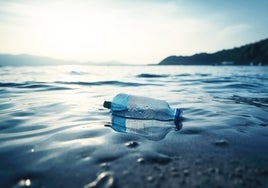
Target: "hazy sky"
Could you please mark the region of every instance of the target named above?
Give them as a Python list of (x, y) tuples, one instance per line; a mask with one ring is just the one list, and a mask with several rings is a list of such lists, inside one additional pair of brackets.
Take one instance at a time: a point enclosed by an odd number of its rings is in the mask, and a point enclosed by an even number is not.
[(137, 63), (142, 64), (157, 63), (169, 55), (189, 55), (200, 52), (213, 52), (226, 48), (230, 48), (257, 41), (268, 37), (268, 21), (267, 0), (160, 0), (83, 0), (70, 1), (65, 0), (0, 0), (0, 53), (20, 54), (24, 53), (70, 60), (102, 62), (113, 60), (128, 63)]

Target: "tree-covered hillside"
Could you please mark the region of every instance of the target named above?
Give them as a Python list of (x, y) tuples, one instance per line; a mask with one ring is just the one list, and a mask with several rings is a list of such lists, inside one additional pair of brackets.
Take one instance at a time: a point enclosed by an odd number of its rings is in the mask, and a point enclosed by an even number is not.
[(159, 63), (161, 65), (268, 65), (268, 39), (266, 39), (261, 41), (254, 43), (231, 49), (219, 51), (214, 53), (208, 54), (210, 53), (201, 53), (190, 56), (170, 56), (166, 58)]

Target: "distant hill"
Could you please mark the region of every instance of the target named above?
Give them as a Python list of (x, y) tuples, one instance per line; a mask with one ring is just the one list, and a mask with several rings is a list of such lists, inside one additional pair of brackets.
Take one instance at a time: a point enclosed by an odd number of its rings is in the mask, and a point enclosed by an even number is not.
[(66, 61), (57, 59), (49, 58), (50, 57), (34, 56), (25, 54), (17, 55), (4, 54), (0, 54), (0, 66), (24, 66), (31, 65), (29, 66), (36, 65), (58, 65), (69, 64), (73, 64), (76, 62), (70, 61)]
[(126, 64), (119, 62), (115, 61), (97, 62), (89, 62), (91, 61), (84, 62), (72, 61), (68, 61), (57, 59), (46, 57), (40, 56), (36, 56), (25, 54), (16, 55), (4, 54), (0, 54), (0, 66), (29, 66), (48, 65), (102, 65), (106, 66), (107, 65), (126, 65)]
[(255, 43), (249, 44), (231, 49), (219, 51), (214, 53), (201, 53), (190, 56), (170, 56), (162, 60), (159, 64), (160, 65), (268, 65), (268, 39), (266, 39)]

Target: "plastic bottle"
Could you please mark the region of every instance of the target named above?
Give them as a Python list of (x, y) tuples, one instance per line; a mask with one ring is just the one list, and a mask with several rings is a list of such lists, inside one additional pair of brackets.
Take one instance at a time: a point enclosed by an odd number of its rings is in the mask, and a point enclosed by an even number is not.
[(108, 101), (105, 101), (103, 105), (105, 107), (111, 109), (111, 113), (116, 116), (128, 118), (140, 119), (149, 120), (153, 120), (168, 121), (173, 120), (176, 126), (178, 124), (182, 117), (182, 110), (178, 109), (171, 109), (169, 105), (166, 101), (162, 100), (155, 99), (147, 97), (138, 96), (125, 94), (123, 93), (119, 93), (121, 94), (117, 94), (113, 99), (112, 102)]
[[(137, 135), (145, 137), (148, 139), (153, 140), (160, 140), (164, 138), (165, 138), (166, 134), (170, 132), (170, 130), (174, 129), (173, 121), (167, 121), (149, 120), (135, 119), (123, 118), (125, 117), (112, 116), (112, 120), (111, 125), (107, 125), (105, 126), (110, 126), (112, 129), (118, 132), (128, 133)], [(181, 123), (175, 128), (178, 130), (182, 128), (182, 124)]]

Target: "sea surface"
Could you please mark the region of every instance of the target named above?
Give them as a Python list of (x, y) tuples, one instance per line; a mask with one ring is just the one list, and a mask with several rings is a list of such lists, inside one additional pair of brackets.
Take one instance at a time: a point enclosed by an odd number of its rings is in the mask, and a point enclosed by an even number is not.
[[(64, 66), (38, 66), (0, 67), (0, 187), (155, 187), (264, 187), (268, 187), (268, 67), (238, 66), (91, 66), (68, 65)], [(112, 128), (112, 117), (108, 110), (102, 106), (105, 100), (111, 100), (117, 93), (125, 93), (155, 98), (167, 101), (172, 108), (179, 108), (183, 110), (182, 129), (177, 129), (172, 122), (167, 123), (167, 127), (157, 127), (157, 123), (153, 122), (156, 126), (151, 129), (146, 129), (139, 132), (120, 132)]]

